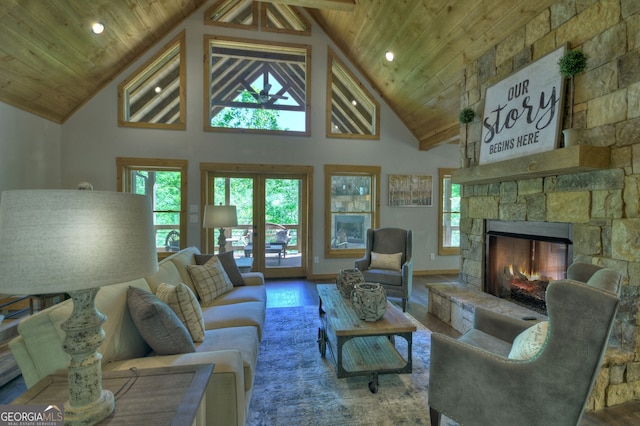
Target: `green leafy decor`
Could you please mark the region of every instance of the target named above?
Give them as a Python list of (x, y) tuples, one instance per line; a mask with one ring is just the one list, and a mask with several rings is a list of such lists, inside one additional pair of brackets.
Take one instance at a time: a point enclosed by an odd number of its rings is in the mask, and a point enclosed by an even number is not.
[[(476, 115), (475, 111), (471, 108), (467, 107), (462, 109), (459, 114), (459, 119), (460, 123), (464, 125), (466, 130), (467, 125), (473, 121)], [(465, 157), (464, 159), (466, 163), (470, 161), (467, 154), (468, 146), (468, 141), (465, 141)], [(467, 167), (469, 166), (464, 166)]]
[(473, 121), (475, 117), (475, 112), (473, 109), (469, 108), (465, 108), (460, 111), (459, 118), (460, 123), (465, 124), (465, 125)]
[(569, 128), (573, 127), (574, 94), (574, 76), (581, 73), (586, 69), (588, 57), (585, 53), (580, 50), (570, 50), (560, 58), (558, 64), (561, 75), (569, 79), (570, 89), (570, 94), (569, 99), (570, 103), (569, 122)]

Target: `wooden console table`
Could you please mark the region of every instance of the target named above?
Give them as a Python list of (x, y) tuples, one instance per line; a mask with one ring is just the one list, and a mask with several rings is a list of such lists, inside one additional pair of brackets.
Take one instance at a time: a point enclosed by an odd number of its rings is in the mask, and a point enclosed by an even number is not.
[[(193, 424), (215, 364), (200, 364), (195, 365), (103, 372), (103, 388), (112, 391), (115, 397), (115, 411), (100, 423), (100, 425), (140, 425), (145, 424), (183, 426)], [(63, 405), (68, 398), (67, 375), (51, 375), (44, 378), (25, 393), (12, 402), (12, 404), (56, 404)]]

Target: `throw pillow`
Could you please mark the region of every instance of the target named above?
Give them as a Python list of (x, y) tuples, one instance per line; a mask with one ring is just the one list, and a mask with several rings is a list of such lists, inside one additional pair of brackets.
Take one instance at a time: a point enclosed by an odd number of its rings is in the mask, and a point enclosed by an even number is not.
[(195, 347), (188, 331), (171, 308), (156, 296), (142, 289), (130, 286), (127, 291), (127, 305), (132, 318), (140, 334), (150, 347), (159, 355), (168, 355), (195, 352)]
[(511, 350), (508, 356), (509, 359), (524, 360), (531, 359), (541, 352), (547, 337), (548, 331), (548, 321), (544, 321), (536, 324), (520, 333), (514, 340)]
[(175, 285), (161, 283), (156, 290), (156, 296), (171, 308), (186, 327), (194, 342), (203, 342), (205, 327), (201, 308), (195, 295), (189, 287), (182, 283)]
[(187, 269), (191, 277), (197, 292), (203, 305), (206, 306), (208, 305), (219, 296), (233, 289), (233, 285), (217, 257), (213, 256), (209, 261), (203, 265), (187, 265)]
[[(235, 261), (233, 251), (229, 251), (222, 254), (217, 255), (218, 258), (234, 287), (242, 286), (246, 285), (239, 269)], [(214, 255), (210, 254), (194, 254), (196, 265), (203, 265), (209, 261)]]
[(371, 263), (369, 267), (371, 269), (401, 270), (401, 265), (402, 253), (386, 254), (381, 253), (371, 252)]

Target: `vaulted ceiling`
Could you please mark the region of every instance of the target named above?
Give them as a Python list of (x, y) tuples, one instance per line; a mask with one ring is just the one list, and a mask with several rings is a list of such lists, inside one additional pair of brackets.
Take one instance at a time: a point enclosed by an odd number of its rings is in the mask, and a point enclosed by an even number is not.
[[(304, 7), (352, 63), (367, 79), (415, 136), (423, 150), (457, 139), (459, 128), (457, 119), (461, 101), (460, 85), (464, 64), (476, 58), (526, 24), (555, 1), (548, 0), (264, 0), (273, 3), (285, 3)], [(0, 8), (0, 100), (61, 124), (88, 100), (116, 77), (131, 62), (209, 0), (1, 0)], [(98, 18), (109, 29), (103, 35), (95, 36), (90, 31), (91, 23)], [(395, 61), (387, 62), (383, 55), (389, 50), (395, 53)]]

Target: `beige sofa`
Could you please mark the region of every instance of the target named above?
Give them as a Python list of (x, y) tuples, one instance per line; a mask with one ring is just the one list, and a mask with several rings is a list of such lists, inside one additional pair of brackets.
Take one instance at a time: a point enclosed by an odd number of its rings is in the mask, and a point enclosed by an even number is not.
[[(206, 331), (204, 341), (196, 344), (196, 352), (176, 355), (155, 356), (139, 333), (128, 311), (126, 297), (128, 286), (134, 286), (154, 293), (160, 283), (176, 284), (181, 282), (195, 289), (186, 267), (195, 263), (194, 255), (200, 253), (196, 247), (189, 247), (159, 262), (159, 271), (145, 278), (101, 288), (96, 297), (96, 308), (108, 317), (103, 325), (106, 337), (99, 350), (103, 357), (103, 371), (147, 368), (208, 363), (216, 364), (205, 394), (205, 420), (207, 425), (244, 425), (247, 417), (259, 347), (266, 314), (266, 293), (263, 274), (251, 272), (241, 274), (247, 285), (235, 287), (229, 292), (216, 298), (212, 305), (202, 308)], [(19, 336), (12, 340), (9, 346), (18, 363), (27, 387), (31, 387), (47, 375), (66, 371), (68, 357), (62, 347), (64, 334), (59, 325), (71, 315), (72, 302), (68, 300), (20, 321), (18, 328)]]

